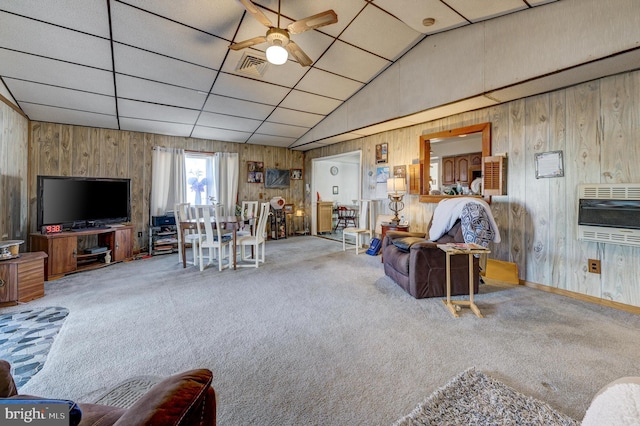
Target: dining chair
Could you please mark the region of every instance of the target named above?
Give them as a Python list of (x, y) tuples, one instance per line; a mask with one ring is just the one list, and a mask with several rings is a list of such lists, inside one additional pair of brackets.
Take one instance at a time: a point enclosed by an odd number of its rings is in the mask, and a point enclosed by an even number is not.
[(258, 211), (258, 201), (242, 201), (242, 210), (240, 226), (244, 228), (248, 221), (249, 229), (237, 229), (237, 237), (242, 236), (251, 235), (254, 227)]
[[(226, 256), (227, 260), (226, 268), (231, 266), (231, 246), (232, 235), (228, 233), (223, 233), (222, 226), (222, 222), (217, 223), (216, 220), (222, 217), (222, 207), (219, 205), (214, 206), (210, 205), (194, 205), (195, 219), (198, 224), (199, 236), (198, 241), (200, 270), (203, 271), (205, 266), (203, 249), (208, 249), (208, 256), (209, 264), (213, 263), (213, 259), (217, 256), (219, 272), (223, 270), (223, 261)], [(217, 224), (214, 229), (213, 223)]]
[(346, 227), (343, 230), (343, 251), (347, 251), (346, 240), (346, 236), (353, 236), (355, 239), (355, 246), (356, 254), (359, 254), (359, 250), (363, 244), (362, 237), (367, 234), (369, 235), (369, 239), (371, 239), (373, 234), (371, 215), (370, 200), (361, 200), (359, 222), (358, 222), (360, 226)]
[(351, 224), (353, 227), (357, 227), (356, 220), (356, 214), (354, 209), (344, 206), (339, 206), (337, 209), (337, 221), (333, 231), (337, 230), (339, 226), (346, 228)]
[(174, 215), (176, 219), (176, 225), (178, 245), (179, 261), (181, 263), (183, 262), (182, 257), (183, 254), (182, 249), (182, 244), (188, 244), (192, 246), (193, 262), (195, 266), (198, 262), (198, 235), (196, 229), (189, 230), (185, 235), (185, 231), (181, 226), (181, 222), (187, 222), (193, 220), (193, 209), (190, 203), (179, 203), (174, 205)]
[[(240, 257), (241, 261), (248, 262), (252, 263), (238, 263), (237, 266), (242, 267), (259, 267), (259, 263), (265, 263), (266, 227), (269, 212), (269, 203), (260, 203), (260, 213), (254, 235), (246, 235), (237, 238), (236, 243), (240, 248)], [(261, 255), (260, 252), (260, 245), (261, 247)], [(246, 250), (250, 248), (253, 250)]]

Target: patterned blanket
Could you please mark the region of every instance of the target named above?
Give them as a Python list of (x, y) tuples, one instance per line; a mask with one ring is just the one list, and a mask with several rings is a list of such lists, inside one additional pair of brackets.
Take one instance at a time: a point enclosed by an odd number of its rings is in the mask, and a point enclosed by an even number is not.
[(475, 203), (468, 203), (463, 206), (460, 217), (463, 236), (465, 243), (475, 243), (488, 248), (489, 242), (493, 241), (495, 237), (495, 233), (491, 225), (490, 219), (485, 209), (482, 205)]

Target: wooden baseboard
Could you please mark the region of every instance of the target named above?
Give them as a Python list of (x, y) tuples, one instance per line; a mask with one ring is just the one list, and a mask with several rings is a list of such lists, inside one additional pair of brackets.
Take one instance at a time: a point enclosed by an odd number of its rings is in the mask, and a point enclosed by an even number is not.
[(575, 292), (567, 290), (552, 287), (536, 283), (520, 280), (520, 284), (528, 287), (568, 297), (582, 301), (596, 304), (616, 309), (638, 315), (640, 315), (640, 307), (604, 299)]

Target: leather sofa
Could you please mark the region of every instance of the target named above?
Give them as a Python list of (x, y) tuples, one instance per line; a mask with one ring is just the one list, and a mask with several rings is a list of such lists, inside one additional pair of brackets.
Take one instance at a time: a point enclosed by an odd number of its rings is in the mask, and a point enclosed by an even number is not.
[[(128, 409), (96, 404), (84, 403), (77, 404), (81, 411), (80, 426), (91, 425), (122, 425), (126, 426), (149, 425), (159, 426), (164, 425), (215, 425), (216, 419), (216, 409), (215, 392), (212, 386), (212, 371), (205, 369), (195, 369), (168, 377), (154, 386), (141, 398)], [(22, 400), (41, 400), (46, 398), (18, 394), (15, 383), (10, 371), (10, 364), (4, 360), (0, 360), (0, 405), (3, 399)]]
[[(436, 245), (452, 242), (464, 242), (459, 219), (450, 230), (435, 242), (428, 241), (424, 233), (393, 231), (387, 232), (382, 243), (383, 262), (385, 274), (389, 277), (414, 298), (446, 297), (446, 254)], [(451, 295), (469, 295), (469, 284), (468, 257), (461, 255), (451, 256)], [(479, 285), (479, 258), (473, 258), (474, 293), (478, 293)]]

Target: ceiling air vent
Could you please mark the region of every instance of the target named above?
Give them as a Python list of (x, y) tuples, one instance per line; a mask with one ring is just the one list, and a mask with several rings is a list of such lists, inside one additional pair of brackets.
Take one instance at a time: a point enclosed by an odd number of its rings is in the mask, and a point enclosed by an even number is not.
[(268, 63), (265, 57), (255, 53), (254, 52), (250, 53), (245, 52), (243, 55), (236, 68), (237, 72), (245, 74), (251, 76), (251, 77), (262, 78), (268, 67)]

